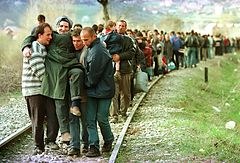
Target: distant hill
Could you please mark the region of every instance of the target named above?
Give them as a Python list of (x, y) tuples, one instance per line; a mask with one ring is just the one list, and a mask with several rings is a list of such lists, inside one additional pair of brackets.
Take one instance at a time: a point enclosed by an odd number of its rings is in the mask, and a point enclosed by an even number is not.
[(1, 11), (0, 18), (0, 26), (1, 28), (6, 26), (13, 25), (19, 26), (19, 20), (21, 16), (24, 12), (25, 11), (27, 6), (28, 0), (1, 0), (0, 3), (0, 13)]
[[(200, 29), (204, 28), (207, 24), (223, 22), (232, 23), (240, 23), (240, 15), (239, 11), (240, 5), (240, 0), (200, 0), (202, 1), (194, 0), (109, 0), (109, 9), (110, 17), (116, 20), (119, 19), (127, 19), (130, 27), (138, 27), (139, 24), (143, 24), (147, 27), (165, 28), (164, 25), (169, 27), (168, 20), (174, 18), (180, 22), (184, 22), (184, 28), (186, 28), (190, 25), (189, 29), (193, 26)], [(19, 23), (20, 19), (25, 12), (27, 8), (28, 4), (30, 0), (0, 0), (0, 29), (7, 26), (19, 26), (20, 22)], [(90, 23), (88, 24), (99, 23), (96, 21), (102, 20), (102, 16), (99, 14), (101, 11), (101, 5), (95, 0), (75, 0), (74, 3), (80, 10), (74, 9), (75, 13), (74, 14), (78, 15), (76, 21), (79, 23)], [(84, 4), (83, 7), (78, 4)], [(173, 25), (179, 26), (179, 24), (175, 24)]]

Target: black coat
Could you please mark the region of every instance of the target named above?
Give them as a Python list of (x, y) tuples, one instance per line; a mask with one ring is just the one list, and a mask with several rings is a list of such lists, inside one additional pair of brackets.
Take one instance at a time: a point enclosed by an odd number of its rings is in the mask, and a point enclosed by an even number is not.
[(86, 76), (85, 84), (87, 88), (87, 96), (89, 97), (102, 98), (111, 98), (114, 96), (115, 90), (114, 77), (114, 73), (112, 61), (112, 58), (110, 54), (104, 45), (101, 43), (99, 38), (95, 39), (88, 48), (88, 49), (85, 60)]

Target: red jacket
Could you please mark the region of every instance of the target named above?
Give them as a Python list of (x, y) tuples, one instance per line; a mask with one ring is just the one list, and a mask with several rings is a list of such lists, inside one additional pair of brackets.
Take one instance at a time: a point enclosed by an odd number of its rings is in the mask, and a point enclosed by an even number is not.
[(148, 46), (146, 46), (143, 50), (143, 52), (145, 56), (146, 63), (147, 67), (152, 67), (153, 65), (152, 52), (152, 48)]

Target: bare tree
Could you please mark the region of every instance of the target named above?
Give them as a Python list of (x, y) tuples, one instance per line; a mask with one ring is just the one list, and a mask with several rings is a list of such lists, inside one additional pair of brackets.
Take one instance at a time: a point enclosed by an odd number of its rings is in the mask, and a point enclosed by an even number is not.
[(106, 23), (110, 18), (108, 11), (107, 4), (108, 6), (108, 0), (97, 0), (103, 7), (103, 13), (104, 17), (103, 18)]

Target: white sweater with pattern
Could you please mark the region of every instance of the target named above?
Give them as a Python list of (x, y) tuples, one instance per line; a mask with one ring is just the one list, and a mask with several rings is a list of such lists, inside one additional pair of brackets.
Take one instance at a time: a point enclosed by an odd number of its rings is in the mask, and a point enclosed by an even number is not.
[(41, 94), (41, 85), (44, 73), (45, 73), (45, 64), (44, 66), (45, 57), (47, 54), (47, 52), (45, 46), (44, 46), (37, 41), (34, 41), (31, 48), (32, 50), (31, 58), (23, 58), (23, 63), (22, 82), (22, 95), (25, 96), (30, 96), (34, 95)]

